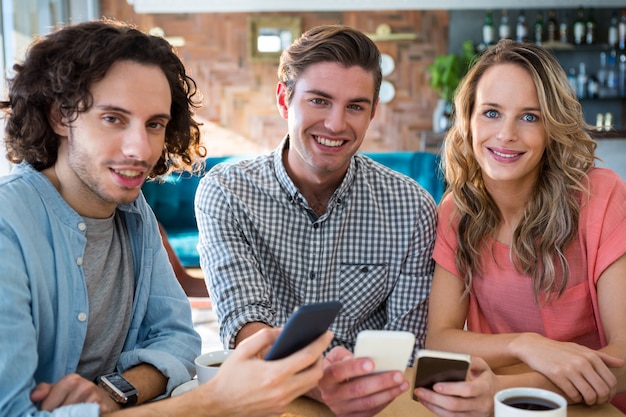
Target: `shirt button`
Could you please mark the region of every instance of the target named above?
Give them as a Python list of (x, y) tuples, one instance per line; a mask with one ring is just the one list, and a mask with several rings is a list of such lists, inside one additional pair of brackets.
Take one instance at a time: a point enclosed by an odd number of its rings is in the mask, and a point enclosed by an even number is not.
[(81, 231), (84, 231), (86, 228), (86, 224), (82, 222), (81, 221), (78, 225), (78, 229)]
[(78, 314), (77, 319), (81, 322), (83, 322), (87, 320), (87, 314), (83, 312), (82, 312)]
[(78, 257), (76, 260), (76, 264), (80, 266), (83, 265), (83, 259), (82, 257)]
[(318, 223), (314, 223), (313, 226), (314, 229), (318, 229), (319, 228), (319, 224)]
[(310, 280), (314, 280), (316, 275), (314, 271), (311, 271), (309, 274), (309, 278)]

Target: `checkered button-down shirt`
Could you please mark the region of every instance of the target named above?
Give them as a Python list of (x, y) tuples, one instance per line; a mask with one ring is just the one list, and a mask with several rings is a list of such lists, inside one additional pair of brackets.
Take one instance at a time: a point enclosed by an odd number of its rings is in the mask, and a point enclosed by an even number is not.
[(272, 154), (241, 162), (216, 166), (201, 180), (196, 196), (196, 214), (200, 235), (198, 250), (220, 326), (220, 336), (225, 346), (233, 347), (236, 334), (248, 322), (262, 322), (275, 327), (282, 326), (298, 305), (339, 299), (344, 305), (331, 327), (335, 337), (330, 347), (341, 345), (353, 350), (358, 332), (367, 329), (406, 330), (416, 334), (416, 349), (423, 347), (425, 339), (428, 297), (434, 266), (431, 256), (435, 240), (436, 207), (431, 195), (411, 179), (359, 154), (354, 156), (342, 183), (329, 200), (326, 213), (318, 218), (286, 173), (281, 157), (284, 143)]

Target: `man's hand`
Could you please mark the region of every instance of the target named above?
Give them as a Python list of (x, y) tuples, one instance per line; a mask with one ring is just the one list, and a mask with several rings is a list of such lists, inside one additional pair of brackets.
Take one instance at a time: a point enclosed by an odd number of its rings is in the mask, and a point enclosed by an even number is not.
[(66, 375), (55, 384), (45, 383), (39, 383), (35, 388), (31, 394), (31, 400), (35, 403), (40, 402), (40, 406), (41, 410), (50, 411), (65, 405), (83, 403), (98, 403), (100, 406), (101, 413), (110, 412), (120, 409), (120, 406), (102, 389), (92, 382), (75, 373)]
[(324, 360), (324, 375), (318, 385), (320, 399), (339, 417), (369, 417), (378, 413), (394, 400), (397, 396), (409, 389), (409, 384), (402, 372), (393, 371), (374, 374), (374, 364), (372, 360), (365, 358), (355, 358), (351, 352), (342, 347), (334, 347), (326, 356)]
[[(328, 331), (306, 347), (282, 359), (269, 361), (263, 359), (270, 347), (275, 341), (282, 329), (264, 329), (243, 341), (220, 367), (216, 376), (198, 388), (188, 393), (189, 397), (197, 396), (204, 401), (211, 399), (210, 407), (214, 415), (234, 417), (256, 416), (283, 413), (292, 401), (315, 387), (323, 374), (322, 355), (332, 339), (332, 333)], [(198, 415), (196, 412), (183, 415)]]

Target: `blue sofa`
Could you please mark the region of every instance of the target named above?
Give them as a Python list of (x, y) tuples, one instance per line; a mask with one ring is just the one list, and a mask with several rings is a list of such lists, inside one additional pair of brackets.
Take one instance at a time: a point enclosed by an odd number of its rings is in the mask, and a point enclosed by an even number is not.
[[(145, 198), (154, 211), (157, 218), (167, 233), (169, 242), (180, 260), (182, 265), (186, 267), (199, 267), (199, 257), (196, 247), (198, 240), (198, 231), (195, 217), (194, 204), (195, 193), (201, 178), (195, 174), (169, 175), (164, 182), (149, 181), (144, 184), (143, 191)], [(367, 156), (389, 167), (414, 179), (432, 195), (436, 202), (440, 200), (445, 188), (443, 178), (439, 170), (440, 156), (434, 153), (405, 151), (398, 152), (363, 153)], [(210, 170), (214, 165), (224, 162), (230, 163), (246, 158), (242, 156), (234, 157), (208, 157), (205, 164), (205, 171)]]

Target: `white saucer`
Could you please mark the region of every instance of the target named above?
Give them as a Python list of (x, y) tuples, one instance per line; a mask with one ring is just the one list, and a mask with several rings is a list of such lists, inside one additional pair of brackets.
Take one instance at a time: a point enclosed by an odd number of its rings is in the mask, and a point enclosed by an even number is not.
[(182, 384), (177, 387), (172, 391), (171, 396), (172, 397), (174, 397), (183, 394), (192, 390), (198, 387), (198, 382), (196, 379), (189, 381)]

